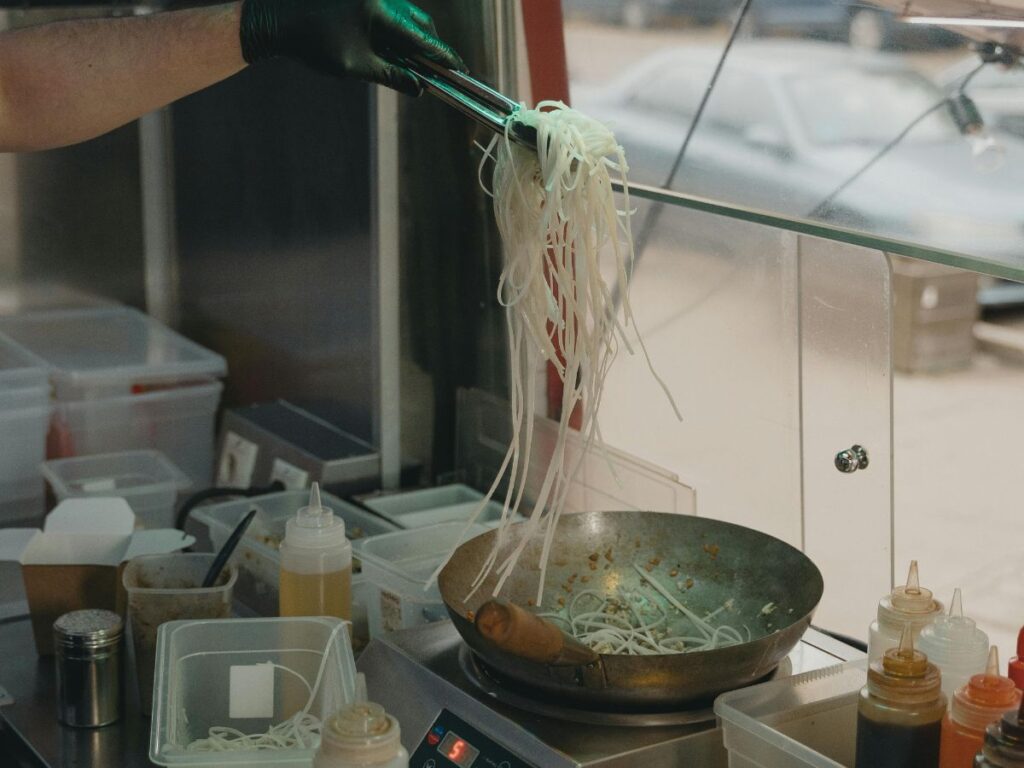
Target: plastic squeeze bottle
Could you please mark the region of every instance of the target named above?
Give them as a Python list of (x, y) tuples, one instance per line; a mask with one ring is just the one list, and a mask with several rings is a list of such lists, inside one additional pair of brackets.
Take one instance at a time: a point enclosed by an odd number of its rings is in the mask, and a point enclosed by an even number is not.
[(921, 630), (943, 613), (942, 604), (933, 599), (931, 591), (920, 586), (917, 560), (911, 562), (906, 585), (895, 587), (889, 595), (882, 598), (878, 605), (876, 621), (871, 624), (869, 630), (869, 645), (868, 652), (870, 661), (880, 660), (885, 651), (898, 645), (903, 627), (909, 622), (916, 642)]
[(281, 562), (279, 600), (279, 612), (282, 617), (295, 616), (331, 616), (344, 619), (351, 619), (352, 548), (345, 535), (345, 523), (329, 509), (322, 507), (318, 484), (313, 483), (308, 506), (299, 509), (294, 518), (287, 520), (285, 537), (280, 547)]
[(409, 768), (409, 754), (401, 745), (399, 723), (379, 705), (371, 702), (360, 702), (346, 708), (327, 720), (322, 729), (321, 743), (313, 762), (313, 768)]
[(957, 588), (954, 592), (948, 614), (942, 615), (921, 630), (916, 646), (941, 670), (943, 691), (949, 699), (975, 675), (985, 671), (989, 652), (989, 637), (977, 627), (975, 621), (963, 615), (961, 590)]
[(982, 750), (974, 757), (973, 768), (1024, 768), (1024, 703), (1018, 712), (1006, 712), (997, 723), (989, 725), (986, 730)]
[(989, 655), (986, 673), (972, 676), (967, 684), (961, 687), (950, 700), (950, 705), (942, 726), (940, 768), (968, 768), (983, 745), (985, 730), (989, 725), (999, 721), (1004, 713), (1011, 712), (1016, 716), (1021, 703), (1021, 692), (1017, 690), (1012, 680), (999, 674), (998, 648), (993, 645)]
[(1018, 635), (1016, 651), (1016, 656), (1011, 658), (1008, 667), (1008, 675), (1015, 683), (1018, 689), (1024, 690), (1024, 628), (1022, 628)]
[(946, 707), (946, 698), (941, 689), (940, 673), (924, 654), (914, 648), (913, 629), (909, 622), (905, 627), (898, 647), (886, 650), (881, 661), (870, 662), (867, 683), (861, 691), (858, 702), (856, 746), (856, 768), (937, 768), (939, 761), (941, 729)]

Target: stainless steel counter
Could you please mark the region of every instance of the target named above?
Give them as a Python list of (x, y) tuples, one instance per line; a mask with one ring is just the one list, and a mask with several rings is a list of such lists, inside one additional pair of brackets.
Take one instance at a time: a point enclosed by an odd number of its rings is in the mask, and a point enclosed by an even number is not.
[[(142, 717), (137, 706), (131, 663), (126, 664), (126, 711), (120, 722), (114, 725), (95, 729), (74, 729), (60, 725), (56, 719), (54, 658), (37, 658), (28, 615), (0, 620), (0, 687), (6, 691), (7, 699), (0, 696), (0, 720), (9, 737), (15, 737), (26, 743), (28, 753), (44, 768), (149, 768), (153, 764), (148, 760), (149, 720)], [(0, 745), (0, 764), (8, 766), (7, 758)]]

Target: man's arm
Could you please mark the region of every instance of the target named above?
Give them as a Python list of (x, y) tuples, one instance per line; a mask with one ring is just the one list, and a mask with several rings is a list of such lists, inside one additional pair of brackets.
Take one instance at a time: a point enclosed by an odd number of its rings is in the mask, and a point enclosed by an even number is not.
[(0, 33), (0, 151), (29, 151), (64, 146), (93, 138), (127, 123), (148, 112), (233, 75), (245, 67), (239, 36), (240, 3), (119, 19), (74, 20)]
[(229, 77), (251, 63), (279, 56), (292, 58), (333, 76), (361, 78), (413, 94), (420, 92), (417, 80), (394, 61), (404, 56), (424, 55), (450, 68), (464, 68), (459, 56), (437, 37), (432, 18), (407, 0), (247, 0), (223, 5), (130, 18), (67, 21), (0, 33), (0, 152), (36, 150), (68, 145), (99, 136), (144, 114)]

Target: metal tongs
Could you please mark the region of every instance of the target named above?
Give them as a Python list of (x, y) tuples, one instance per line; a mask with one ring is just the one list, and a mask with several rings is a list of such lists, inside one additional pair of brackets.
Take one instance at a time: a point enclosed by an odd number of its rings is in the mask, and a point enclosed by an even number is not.
[(424, 57), (403, 60), (403, 64), (417, 79), (425, 91), (460, 111), (479, 124), (502, 136), (508, 133), (510, 139), (527, 148), (537, 150), (537, 133), (536, 129), (517, 120), (515, 116), (521, 107), (518, 103), (482, 82), (468, 75), (445, 67)]

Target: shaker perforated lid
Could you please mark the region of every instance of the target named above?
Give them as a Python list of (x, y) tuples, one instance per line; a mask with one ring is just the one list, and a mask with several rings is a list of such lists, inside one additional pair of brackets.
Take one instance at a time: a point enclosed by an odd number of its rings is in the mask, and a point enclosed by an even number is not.
[(119, 615), (110, 611), (88, 609), (68, 613), (55, 620), (53, 627), (55, 644), (58, 648), (77, 649), (101, 649), (116, 645), (122, 638), (124, 626), (123, 621)]

